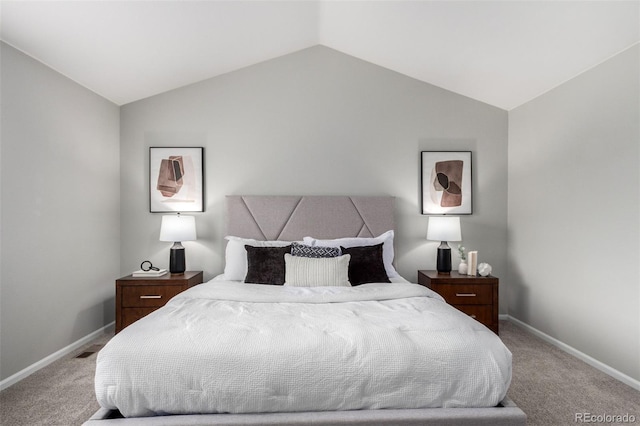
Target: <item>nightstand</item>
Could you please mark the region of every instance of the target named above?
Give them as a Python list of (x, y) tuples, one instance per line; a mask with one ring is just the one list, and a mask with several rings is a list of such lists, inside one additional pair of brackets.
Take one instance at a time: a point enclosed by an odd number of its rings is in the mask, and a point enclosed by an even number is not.
[(203, 271), (187, 271), (181, 274), (172, 274), (168, 273), (159, 277), (135, 277), (129, 275), (116, 280), (116, 327), (115, 334), (127, 326), (157, 309), (165, 305), (168, 300), (179, 293), (191, 287), (203, 282)]
[(498, 294), (499, 278), (490, 275), (486, 277), (462, 275), (455, 271), (448, 274), (441, 274), (433, 270), (418, 270), (418, 283), (429, 288), (442, 296), (446, 302), (480, 322), (497, 334), (499, 330), (498, 313)]

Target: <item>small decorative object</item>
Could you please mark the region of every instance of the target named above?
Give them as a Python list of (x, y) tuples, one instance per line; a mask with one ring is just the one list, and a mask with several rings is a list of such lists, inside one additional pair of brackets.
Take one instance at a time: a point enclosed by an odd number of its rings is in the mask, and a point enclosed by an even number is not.
[(471, 161), (471, 151), (421, 151), (421, 196), (422, 214), (472, 214), (472, 184)]
[(458, 252), (460, 259), (460, 263), (458, 269), (458, 273), (462, 275), (466, 275), (467, 274), (468, 266), (466, 261), (466, 257), (465, 248), (459, 244), (458, 247)]
[(162, 217), (160, 236), (160, 241), (175, 242), (170, 251), (170, 266), (169, 270), (173, 274), (183, 273), (186, 268), (185, 247), (180, 243), (183, 241), (189, 241), (196, 240), (195, 216), (182, 216), (178, 213), (177, 215), (170, 215)]
[(167, 273), (167, 269), (161, 269), (153, 266), (150, 260), (146, 260), (141, 263), (140, 267), (141, 269), (133, 272), (132, 277), (158, 277), (163, 275)]
[(490, 275), (492, 271), (492, 268), (490, 264), (486, 263), (480, 263), (478, 266), (478, 272), (480, 275), (481, 276), (485, 277)]
[(467, 275), (472, 276), (476, 276), (477, 274), (477, 256), (478, 252), (476, 251), (469, 251), (468, 254), (468, 266)]
[(203, 147), (174, 147), (170, 148), (158, 147), (150, 147), (149, 156), (149, 184), (150, 212), (204, 212), (203, 169)]
[(451, 270), (451, 250), (446, 241), (461, 241), (460, 217), (430, 217), (428, 227), (427, 236), (427, 240), (442, 241), (437, 252), (437, 272), (444, 274), (449, 274)]

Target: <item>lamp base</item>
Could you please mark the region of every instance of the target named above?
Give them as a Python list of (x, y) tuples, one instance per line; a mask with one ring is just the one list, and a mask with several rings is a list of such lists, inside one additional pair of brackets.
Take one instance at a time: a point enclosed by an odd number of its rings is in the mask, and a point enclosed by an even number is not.
[(443, 241), (438, 248), (437, 253), (437, 269), (438, 273), (443, 274), (450, 274), (451, 270), (451, 250), (446, 241)]
[(180, 274), (185, 272), (186, 266), (185, 250), (180, 242), (175, 242), (170, 251), (170, 264), (169, 269), (171, 274)]

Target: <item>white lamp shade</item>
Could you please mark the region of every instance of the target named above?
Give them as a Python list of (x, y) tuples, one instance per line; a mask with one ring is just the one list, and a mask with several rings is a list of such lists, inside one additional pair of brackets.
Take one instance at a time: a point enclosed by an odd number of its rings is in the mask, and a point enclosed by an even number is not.
[(168, 241), (179, 242), (196, 240), (196, 231), (195, 216), (173, 215), (162, 216), (160, 235), (159, 241)]
[(436, 241), (461, 241), (461, 234), (460, 217), (450, 217), (446, 216), (444, 217), (429, 217), (427, 236), (426, 239)]

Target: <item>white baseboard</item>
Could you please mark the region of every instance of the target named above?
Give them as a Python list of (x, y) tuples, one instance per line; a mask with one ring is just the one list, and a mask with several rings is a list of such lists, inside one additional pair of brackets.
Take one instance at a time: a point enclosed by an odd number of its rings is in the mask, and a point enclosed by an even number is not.
[(626, 384), (635, 389), (640, 391), (640, 381), (633, 378), (607, 365), (576, 349), (517, 319), (509, 315), (500, 315), (500, 319), (505, 319), (522, 328), (558, 348), (583, 361), (593, 367)]
[(63, 348), (41, 360), (33, 364), (0, 382), (0, 391), (5, 389), (20, 381), (39, 370), (54, 362), (71, 353), (81, 347), (89, 343), (111, 329), (115, 327), (115, 322), (111, 322), (111, 323), (96, 331)]

